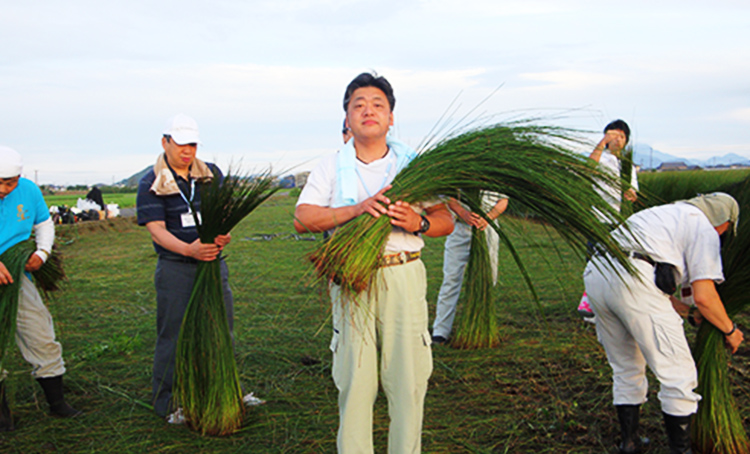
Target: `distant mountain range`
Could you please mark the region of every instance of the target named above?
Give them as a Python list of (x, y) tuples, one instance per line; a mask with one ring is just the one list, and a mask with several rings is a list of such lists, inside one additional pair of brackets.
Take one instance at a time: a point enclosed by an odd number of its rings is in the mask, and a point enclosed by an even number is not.
[(643, 169), (653, 169), (658, 168), (663, 162), (684, 162), (689, 165), (693, 165), (703, 167), (725, 166), (734, 165), (743, 165), (750, 166), (750, 159), (744, 157), (733, 153), (718, 157), (714, 157), (704, 160), (687, 159), (661, 152), (646, 144), (638, 143), (633, 144), (634, 152), (634, 162)]
[(149, 166), (125, 179), (122, 180), (116, 183), (118, 185), (122, 185), (123, 186), (136, 188), (143, 177), (151, 170), (153, 166), (149, 164)]

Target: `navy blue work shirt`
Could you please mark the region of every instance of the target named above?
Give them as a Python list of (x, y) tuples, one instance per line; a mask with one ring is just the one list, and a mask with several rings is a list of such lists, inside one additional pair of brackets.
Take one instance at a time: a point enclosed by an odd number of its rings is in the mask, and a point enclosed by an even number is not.
[[(145, 226), (148, 222), (159, 221), (164, 221), (167, 230), (177, 238), (187, 243), (191, 243), (199, 238), (196, 227), (182, 227), (181, 216), (189, 211), (189, 207), (185, 199), (190, 200), (191, 183), (175, 173), (170, 167), (179, 188), (185, 198), (177, 194), (165, 196), (155, 195), (150, 189), (155, 179), (155, 174), (152, 168), (140, 181), (137, 196), (137, 219), (138, 225)], [(168, 259), (182, 260), (191, 258), (170, 251), (154, 242), (154, 247), (159, 256)], [(196, 183), (193, 198), (193, 207), (200, 212), (201, 201), (200, 196), (200, 183)], [(211, 163), (206, 163), (214, 174), (222, 178), (222, 173), (216, 165)]]

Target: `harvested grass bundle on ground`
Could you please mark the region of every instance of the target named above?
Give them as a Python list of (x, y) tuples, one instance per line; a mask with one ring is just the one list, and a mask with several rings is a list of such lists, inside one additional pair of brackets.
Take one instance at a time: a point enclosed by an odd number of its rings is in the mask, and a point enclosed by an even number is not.
[[(188, 426), (205, 435), (225, 435), (233, 433), (241, 427), (244, 410), (242, 395), (222, 291), (220, 259), (198, 263), (194, 285), (181, 328), (176, 351), (174, 396), (178, 406), (182, 408)], [(216, 174), (211, 183), (201, 186), (201, 201), (200, 220), (193, 209), (200, 241), (207, 244), (213, 243), (218, 235), (225, 235), (238, 223), (271, 196), (279, 188), (272, 188), (272, 177), (268, 173), (249, 179), (228, 175), (225, 179)]]
[[(619, 180), (598, 172), (587, 160), (565, 148), (565, 144), (572, 140), (570, 130), (539, 126), (519, 122), (492, 126), (465, 133), (444, 141), (419, 155), (397, 175), (386, 195), (393, 201), (402, 200), (411, 203), (457, 195), (459, 191), (472, 192), (482, 190), (505, 194), (515, 203), (528, 207), (542, 220), (548, 223), (583, 256), (587, 238), (597, 242), (629, 271), (630, 265), (623, 253), (609, 237), (607, 227), (598, 221), (592, 211), (593, 206), (617, 220), (622, 218), (591, 187), (605, 183), (619, 187)], [(345, 294), (355, 295), (369, 288), (379, 264), (380, 255), (391, 229), (388, 217), (359, 216), (336, 230), (329, 240), (309, 256), (320, 278), (340, 283)], [(509, 249), (532, 291), (531, 281), (508, 237), (494, 222), (492, 226)], [(482, 208), (469, 200), (471, 210), (480, 214)]]
[[(0, 261), (7, 269), (13, 279), (13, 284), (0, 285), (0, 365), (1, 365), (8, 347), (16, 332), (16, 320), (19, 302), (21, 280), (26, 264), (31, 256), (36, 250), (36, 243), (32, 240), (27, 240), (13, 246), (0, 255)], [(53, 250), (47, 261), (36, 271), (32, 273), (34, 283), (41, 292), (46, 293), (59, 289), (59, 284), (65, 277), (60, 256)]]
[(451, 346), (462, 349), (472, 349), (494, 347), (499, 343), (498, 337), (497, 320), (494, 310), (493, 280), (486, 232), (479, 230), (472, 226), (472, 235), (470, 247), (470, 256), (467, 264), (465, 284), (465, 303), (456, 329), (456, 333), (451, 340)]
[[(742, 454), (750, 452), (750, 444), (733, 394), (729, 376), (728, 364), (730, 356), (725, 345), (724, 334), (705, 320), (699, 329), (693, 353), (698, 370), (699, 384), (696, 392), (702, 396), (692, 428), (692, 442), (702, 453), (721, 454)], [(740, 206), (740, 212), (745, 213), (744, 220), (742, 215), (737, 235), (725, 244), (722, 251), (722, 258), (725, 283), (716, 286), (729, 317), (733, 317), (748, 306), (750, 291), (750, 225), (747, 221), (747, 213), (750, 213), (750, 177), (742, 183), (726, 187), (725, 190), (736, 198)]]

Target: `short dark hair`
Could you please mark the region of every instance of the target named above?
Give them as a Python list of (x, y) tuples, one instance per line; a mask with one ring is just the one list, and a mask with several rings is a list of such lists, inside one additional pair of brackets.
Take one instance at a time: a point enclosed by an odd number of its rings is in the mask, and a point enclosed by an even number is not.
[(166, 141), (168, 143), (170, 143), (171, 139), (172, 139), (171, 136), (172, 135), (164, 134), (163, 137)]
[(347, 111), (349, 102), (355, 90), (365, 87), (374, 87), (380, 89), (385, 94), (389, 104), (390, 110), (393, 111), (395, 104), (395, 98), (393, 93), (393, 89), (389, 82), (382, 76), (372, 73), (361, 73), (350, 82), (346, 89), (343, 103), (344, 111)]
[(605, 127), (603, 132), (605, 133), (611, 130), (620, 130), (625, 134), (626, 138), (626, 143), (630, 142), (629, 141), (630, 135), (630, 129), (627, 123), (620, 119), (618, 119), (611, 122)]

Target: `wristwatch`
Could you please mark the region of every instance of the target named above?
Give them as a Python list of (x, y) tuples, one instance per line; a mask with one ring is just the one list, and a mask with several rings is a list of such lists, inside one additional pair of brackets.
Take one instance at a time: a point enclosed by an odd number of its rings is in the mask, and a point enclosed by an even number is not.
[(417, 234), (424, 233), (429, 230), (430, 226), (430, 222), (429, 221), (424, 215), (420, 215), (421, 218), (420, 227), (414, 234)]

